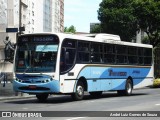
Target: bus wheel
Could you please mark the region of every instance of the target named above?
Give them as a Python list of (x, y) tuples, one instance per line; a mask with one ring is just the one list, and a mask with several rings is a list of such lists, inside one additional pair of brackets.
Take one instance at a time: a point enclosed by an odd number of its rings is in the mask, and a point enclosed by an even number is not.
[(132, 81), (129, 79), (127, 79), (125, 87), (125, 90), (120, 90), (116, 91), (118, 92), (118, 95), (125, 96), (130, 96), (132, 93), (133, 88)]
[(97, 91), (99, 92), (90, 92), (91, 97), (96, 98), (97, 98), (101, 97), (102, 93), (102, 91)]
[(79, 81), (77, 84), (76, 88), (76, 92), (71, 95), (73, 99), (74, 100), (79, 101), (77, 100), (82, 100), (84, 96), (84, 86), (83, 82)]
[(37, 94), (36, 96), (39, 101), (42, 102), (46, 101), (46, 99), (47, 99), (49, 94)]

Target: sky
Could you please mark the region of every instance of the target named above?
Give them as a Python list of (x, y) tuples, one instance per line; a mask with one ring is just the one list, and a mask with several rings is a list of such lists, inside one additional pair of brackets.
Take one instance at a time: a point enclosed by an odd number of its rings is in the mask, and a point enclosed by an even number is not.
[(70, 27), (72, 25), (76, 28), (76, 32), (89, 32), (90, 30), (90, 23), (96, 23), (100, 21), (98, 19), (98, 15), (97, 11), (99, 8), (99, 4), (100, 4), (102, 0), (64, 0), (64, 27)]

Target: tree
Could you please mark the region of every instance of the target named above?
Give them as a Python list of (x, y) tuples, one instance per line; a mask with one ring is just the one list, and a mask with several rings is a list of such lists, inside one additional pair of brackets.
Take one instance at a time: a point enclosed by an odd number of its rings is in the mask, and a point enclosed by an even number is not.
[(137, 28), (136, 19), (134, 15), (133, 14), (133, 9), (132, 4), (133, 0), (104, 0), (100, 3), (100, 7), (98, 11), (98, 18), (101, 22), (101, 28), (102, 32), (113, 34), (121, 35), (120, 36), (123, 41), (131, 41), (136, 35)]
[(160, 43), (160, 8), (159, 10), (160, 6), (160, 1), (158, 0), (134, 0), (133, 9), (134, 7), (134, 16), (136, 17), (138, 26), (138, 29), (140, 29), (147, 33), (148, 39), (149, 39), (149, 43), (155, 47)]
[(101, 28), (100, 24), (96, 24), (92, 26), (90, 32), (91, 33), (100, 33), (101, 32)]
[(148, 36), (146, 36), (140, 41), (144, 44), (150, 44), (150, 42)]
[(71, 33), (75, 33), (76, 32), (76, 28), (72, 25), (68, 28), (66, 27), (64, 28), (64, 32)]

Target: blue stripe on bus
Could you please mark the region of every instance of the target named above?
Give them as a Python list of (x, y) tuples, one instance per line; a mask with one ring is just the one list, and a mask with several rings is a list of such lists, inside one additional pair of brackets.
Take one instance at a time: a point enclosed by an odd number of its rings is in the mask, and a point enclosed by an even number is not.
[[(147, 76), (151, 68), (130, 68), (132, 67), (127, 68), (107, 67), (108, 68), (104, 67), (87, 66), (82, 69), (79, 74), (78, 77), (79, 78), (83, 76), (87, 79), (90, 78), (94, 79), (92, 80), (87, 80), (88, 86), (88, 91), (98, 91), (103, 90), (101, 91), (110, 90), (121, 90), (125, 89), (126, 78), (127, 79), (130, 75), (133, 79), (133, 84), (134, 86), (142, 82)], [(134, 79), (134, 78), (138, 78), (139, 79)], [(97, 79), (98, 78), (100, 79)], [(107, 79), (104, 79), (105, 78)], [(98, 80), (95, 80), (96, 79)]]

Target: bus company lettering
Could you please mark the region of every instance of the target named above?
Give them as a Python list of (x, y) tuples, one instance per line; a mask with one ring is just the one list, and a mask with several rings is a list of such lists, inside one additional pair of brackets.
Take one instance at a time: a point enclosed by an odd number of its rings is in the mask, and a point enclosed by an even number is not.
[(140, 71), (139, 70), (135, 70), (131, 73), (136, 74), (140, 74)]
[(116, 72), (112, 70), (107, 71), (109, 72), (109, 76), (127, 76), (127, 72), (117, 72), (116, 70)]

